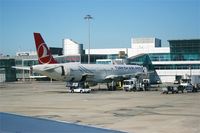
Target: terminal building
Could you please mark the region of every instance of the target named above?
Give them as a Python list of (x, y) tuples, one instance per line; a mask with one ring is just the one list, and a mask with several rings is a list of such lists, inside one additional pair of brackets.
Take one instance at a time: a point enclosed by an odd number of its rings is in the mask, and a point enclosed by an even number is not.
[[(152, 83), (159, 82), (172, 82), (179, 81), (182, 79), (188, 79), (194, 77), (200, 79), (200, 39), (177, 40), (168, 40), (169, 44), (169, 47), (161, 47), (161, 40), (160, 40), (156, 38), (132, 38), (131, 41), (131, 48), (111, 49), (91, 49), (90, 52), (92, 54), (104, 54), (108, 53), (109, 54), (113, 54), (113, 55), (120, 51), (124, 51), (127, 56), (128, 64), (137, 64), (145, 66), (149, 71), (149, 77)], [(86, 53), (87, 55), (87, 51), (86, 49)]]
[[(181, 79), (185, 79), (193, 77), (200, 79), (200, 39), (196, 39), (168, 40), (169, 44), (169, 47), (162, 47), (160, 39), (154, 38), (131, 38), (131, 48), (120, 48), (90, 49), (90, 62), (98, 64), (112, 64), (116, 63), (136, 64), (141, 65), (147, 68), (149, 72), (148, 75), (151, 83), (169, 82), (173, 82), (178, 81)], [(8, 81), (12, 81), (22, 79), (28, 79), (31, 75), (29, 71), (13, 70), (12, 74), (17, 76), (5, 76), (10, 74), (11, 67), (5, 65), (7, 61), (14, 61), (9, 65), (24, 66), (30, 66), (38, 64), (36, 52), (18, 52), (16, 56), (12, 57), (6, 57), (0, 56), (0, 64), (1, 80)], [(88, 63), (88, 49), (83, 50), (83, 44), (80, 44), (70, 39), (63, 39), (63, 48), (50, 48), (54, 56), (59, 63), (73, 62)], [(9, 79), (4, 77), (11, 77)], [(4, 72), (7, 71), (7, 73)]]

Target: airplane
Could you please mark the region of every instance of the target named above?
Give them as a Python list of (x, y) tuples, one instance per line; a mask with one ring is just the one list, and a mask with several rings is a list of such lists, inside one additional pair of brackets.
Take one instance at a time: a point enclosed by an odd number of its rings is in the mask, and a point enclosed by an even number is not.
[(38, 60), (39, 64), (31, 67), (31, 71), (35, 72), (56, 80), (64, 81), (70, 83), (78, 82), (79, 83), (84, 83), (88, 82), (97, 83), (112, 83), (112, 85), (107, 87), (112, 90), (115, 86), (115, 83), (122, 80), (129, 79), (134, 76), (138, 75), (145, 74), (145, 70), (142, 66), (136, 65), (125, 65), (105, 64), (91, 64), (71, 63), (58, 63), (54, 58), (51, 53), (45, 42), (40, 34), (41, 33), (34, 33), (34, 37), (38, 58)]
[(45, 42), (40, 34), (41, 33), (34, 33), (34, 36), (36, 48), (38, 56), (38, 59), (39, 65), (32, 66), (32, 70), (37, 73), (41, 74), (56, 80), (59, 80), (67, 82), (87, 82), (102, 83), (115, 82), (130, 78), (137, 75), (146, 73), (143, 67), (138, 65), (124, 65), (104, 64), (91, 64), (71, 63), (58, 63), (53, 57), (50, 51)]

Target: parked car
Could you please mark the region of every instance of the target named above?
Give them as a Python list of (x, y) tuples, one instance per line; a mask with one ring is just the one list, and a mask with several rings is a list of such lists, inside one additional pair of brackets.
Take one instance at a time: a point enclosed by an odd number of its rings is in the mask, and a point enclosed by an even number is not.
[(185, 86), (185, 90), (188, 92), (193, 92), (193, 86), (191, 84), (187, 84), (189, 85)]
[(197, 88), (190, 83), (181, 83), (181, 86), (183, 86), (186, 92), (197, 92)]

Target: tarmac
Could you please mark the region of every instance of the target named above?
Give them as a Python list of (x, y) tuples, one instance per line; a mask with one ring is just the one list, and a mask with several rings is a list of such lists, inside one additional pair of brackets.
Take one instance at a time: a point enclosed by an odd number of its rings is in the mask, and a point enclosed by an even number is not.
[[(43, 118), (51, 120), (61, 121), (84, 125), (97, 127), (132, 133), (170, 133), (168, 132), (177, 133), (200, 133), (200, 93), (161, 94), (161, 91), (134, 92), (116, 91), (93, 91), (89, 94), (71, 93), (66, 93), (65, 83), (61, 82), (38, 82), (32, 81), (34, 82), (18, 83), (20, 82), (12, 83), (5, 83), (0, 85), (0, 112), (2, 112), (28, 116), (35, 118)], [(95, 87), (97, 88), (106, 89), (99, 86)]]

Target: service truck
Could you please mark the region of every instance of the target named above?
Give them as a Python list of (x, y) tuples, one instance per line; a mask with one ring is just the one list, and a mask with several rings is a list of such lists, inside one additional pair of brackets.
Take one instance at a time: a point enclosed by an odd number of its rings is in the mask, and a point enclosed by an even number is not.
[(126, 80), (125, 79), (123, 83), (125, 83), (123, 85), (123, 89), (126, 91), (136, 91), (136, 87), (137, 79), (135, 78), (131, 78), (133, 79)]
[(133, 79), (125, 80), (124, 79), (123, 89), (126, 91), (140, 91), (144, 90), (144, 87), (141, 81), (140, 83), (139, 80), (135, 78), (131, 78)]

